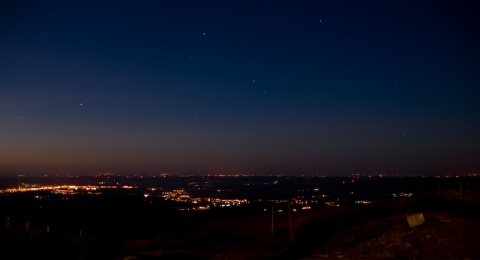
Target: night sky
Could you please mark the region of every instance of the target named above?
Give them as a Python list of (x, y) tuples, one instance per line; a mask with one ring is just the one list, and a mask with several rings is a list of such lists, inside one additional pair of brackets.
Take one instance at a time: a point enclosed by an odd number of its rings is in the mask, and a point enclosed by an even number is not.
[(294, 174), (393, 174), (457, 174), (480, 173), (480, 10), (476, 1), (198, 1), (4, 1), (0, 2), (0, 173), (96, 173), (100, 172), (196, 174), (215, 173)]

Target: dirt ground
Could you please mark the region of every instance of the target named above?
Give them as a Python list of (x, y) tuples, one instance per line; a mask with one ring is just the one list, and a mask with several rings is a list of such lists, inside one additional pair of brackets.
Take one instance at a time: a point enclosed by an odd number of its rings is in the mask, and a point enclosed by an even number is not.
[(424, 214), (425, 222), (421, 225), (412, 228), (408, 224), (405, 213), (384, 219), (374, 220), (367, 223), (342, 229), (331, 236), (328, 242), (316, 251), (315, 255), (306, 259), (342, 258), (346, 259), (357, 258), (390, 258), (413, 259), (480, 259), (480, 221), (461, 217), (446, 213), (430, 212), (417, 212)]

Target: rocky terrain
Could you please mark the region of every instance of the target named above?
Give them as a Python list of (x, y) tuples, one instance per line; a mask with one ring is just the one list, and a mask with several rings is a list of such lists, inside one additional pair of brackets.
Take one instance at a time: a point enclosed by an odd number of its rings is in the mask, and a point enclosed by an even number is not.
[(425, 223), (415, 227), (409, 227), (405, 214), (400, 214), (383, 219), (373, 220), (363, 224), (345, 228), (333, 234), (327, 243), (318, 249), (314, 255), (307, 259), (336, 258), (397, 258), (420, 259), (438, 259), (442, 258), (457, 259), (475, 259), (480, 257), (480, 222), (446, 213), (428, 212), (423, 212)]

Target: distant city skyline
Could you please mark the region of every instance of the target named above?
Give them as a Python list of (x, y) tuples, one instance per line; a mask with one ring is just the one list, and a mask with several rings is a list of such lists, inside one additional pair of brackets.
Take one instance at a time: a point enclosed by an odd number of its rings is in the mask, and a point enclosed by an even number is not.
[(259, 1), (114, 1), (6, 1), (0, 2), (0, 174), (61, 172), (75, 174), (106, 172), (141, 174), (168, 172), (174, 174), (238, 173), (265, 174), (401, 174), (450, 175), (480, 173), (480, 23), (476, 1), (429, 1), (415, 2), (393, 1)]

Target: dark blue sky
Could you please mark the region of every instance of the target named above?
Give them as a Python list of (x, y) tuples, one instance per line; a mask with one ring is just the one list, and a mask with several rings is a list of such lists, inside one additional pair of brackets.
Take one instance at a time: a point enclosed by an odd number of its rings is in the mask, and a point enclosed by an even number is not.
[(479, 7), (474, 1), (191, 1), (1, 1), (0, 6), (0, 173), (98, 172), (139, 173), (264, 173), (345, 174), (354, 173), (451, 174), (478, 173), (480, 169), (480, 35)]

